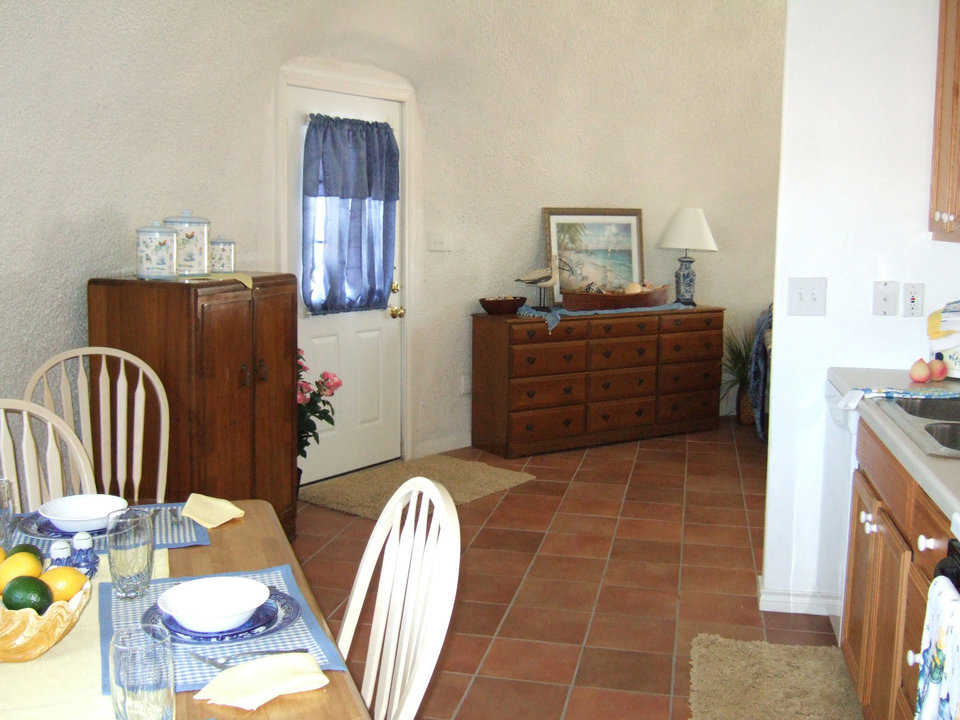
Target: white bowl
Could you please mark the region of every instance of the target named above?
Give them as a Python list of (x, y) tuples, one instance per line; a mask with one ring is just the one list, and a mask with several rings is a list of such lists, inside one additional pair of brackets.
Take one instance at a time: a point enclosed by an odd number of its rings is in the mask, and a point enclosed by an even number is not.
[(161, 611), (170, 615), (183, 627), (194, 632), (219, 632), (233, 629), (246, 622), (258, 607), (269, 598), (269, 588), (261, 582), (240, 576), (222, 576), (198, 579), (178, 584), (163, 592), (158, 599), (158, 605)]
[(118, 496), (102, 494), (81, 494), (57, 498), (41, 505), (38, 512), (62, 531), (71, 532), (100, 530), (106, 527), (108, 514), (113, 511), (125, 509), (128, 504), (126, 500)]

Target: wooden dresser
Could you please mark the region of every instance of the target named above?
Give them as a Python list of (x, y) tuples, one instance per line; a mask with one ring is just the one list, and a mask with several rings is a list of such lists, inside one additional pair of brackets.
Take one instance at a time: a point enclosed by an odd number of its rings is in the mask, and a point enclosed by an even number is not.
[(162, 281), (130, 278), (94, 279), (88, 282), (89, 343), (123, 349), (144, 359), (159, 375), (167, 392), (171, 415), (167, 501), (182, 501), (193, 491), (230, 499), (259, 498), (272, 503), (289, 537), (295, 533), (296, 491), (296, 279), (294, 275), (254, 273), (252, 289), (234, 280)]
[(542, 319), (479, 314), (473, 316), (472, 446), (509, 457), (713, 428), (718, 424), (721, 371), (723, 308), (702, 306), (682, 310), (579, 316), (564, 319), (551, 333)]

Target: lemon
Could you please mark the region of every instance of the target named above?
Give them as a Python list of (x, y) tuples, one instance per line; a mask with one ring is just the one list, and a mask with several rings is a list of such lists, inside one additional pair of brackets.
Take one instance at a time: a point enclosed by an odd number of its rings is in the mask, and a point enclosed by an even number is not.
[(41, 616), (53, 602), (52, 592), (48, 586), (37, 577), (19, 576), (9, 581), (2, 594), (3, 605), (10, 610), (17, 610), (25, 608), (32, 608)]
[(39, 579), (45, 583), (51, 589), (54, 602), (71, 599), (83, 587), (87, 580), (86, 575), (76, 568), (68, 566), (58, 566), (50, 569), (40, 575)]
[(42, 572), (42, 565), (40, 560), (32, 553), (27, 551), (13, 553), (2, 562), (0, 562), (0, 590), (4, 589), (10, 580), (16, 577), (23, 576), (27, 576), (38, 578)]
[(1, 563), (5, 560), (7, 556), (6, 552), (2, 546), (0, 546), (0, 563)]
[(12, 555), (21, 552), (29, 552), (36, 556), (38, 560), (42, 563), (44, 558), (42, 551), (35, 545), (27, 543), (23, 543), (12, 547), (9, 554)]

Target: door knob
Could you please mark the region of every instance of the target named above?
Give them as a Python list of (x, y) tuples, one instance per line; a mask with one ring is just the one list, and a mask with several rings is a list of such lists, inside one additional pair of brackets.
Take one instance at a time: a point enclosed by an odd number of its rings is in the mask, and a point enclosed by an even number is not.
[(401, 306), (397, 307), (390, 306), (389, 309), (390, 316), (395, 319), (399, 318), (403, 318), (405, 315), (405, 308)]
[(398, 293), (400, 289), (400, 287), (399, 283), (395, 280), (394, 280), (391, 285), (391, 286), (390, 290), (392, 294)]

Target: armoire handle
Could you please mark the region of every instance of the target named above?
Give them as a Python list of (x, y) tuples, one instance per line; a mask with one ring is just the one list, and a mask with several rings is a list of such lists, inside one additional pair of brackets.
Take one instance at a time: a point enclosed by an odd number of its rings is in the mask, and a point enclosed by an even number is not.
[(245, 362), (240, 367), (240, 386), (245, 387), (250, 385), (251, 377), (251, 373)]
[(267, 380), (268, 375), (267, 370), (265, 364), (265, 360), (261, 358), (258, 363), (258, 370), (257, 374), (258, 380), (263, 381)]

